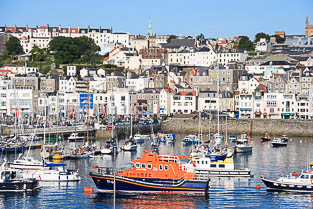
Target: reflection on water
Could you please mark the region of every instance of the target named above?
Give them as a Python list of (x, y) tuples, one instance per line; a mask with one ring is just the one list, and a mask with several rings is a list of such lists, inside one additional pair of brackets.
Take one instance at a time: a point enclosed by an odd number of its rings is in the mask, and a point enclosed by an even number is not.
[[(306, 170), (308, 162), (313, 161), (313, 153), (311, 158), (308, 153), (312, 150), (312, 142), (307, 138), (294, 138), (289, 142), (287, 147), (272, 148), (270, 143), (260, 143), (259, 136), (253, 139), (253, 152), (249, 154), (240, 153), (235, 155), (234, 161), (236, 168), (242, 168), (249, 167), (254, 177), (250, 179), (244, 178), (211, 178), (209, 194), (209, 200), (202, 196), (174, 195), (117, 195), (116, 204), (117, 208), (206, 208), (210, 207), (215, 208), (235, 207), (246, 208), (276, 208), (280, 207), (285, 208), (296, 208), (313, 207), (313, 195), (309, 194), (304, 194), (268, 192), (260, 179), (261, 176), (276, 178), (282, 175), (287, 175), (294, 171)], [(29, 193), (0, 193), (0, 208), (53, 208), (57, 207), (64, 208), (113, 208), (113, 199), (112, 194), (105, 194), (97, 193), (87, 194), (83, 192), (83, 187), (95, 187), (89, 175), (93, 165), (105, 167), (112, 167), (113, 163), (113, 158), (109, 155), (104, 155), (95, 158), (75, 160), (68, 160), (64, 161), (69, 167), (78, 171), (82, 178), (81, 182), (67, 183), (39, 183), (42, 187), (37, 192)], [(137, 152), (118, 152), (116, 160), (117, 164), (117, 168), (126, 168), (130, 166), (130, 160), (136, 159), (142, 155), (142, 151), (150, 148), (151, 141), (148, 141), (143, 144), (139, 145)], [(160, 143), (159, 154), (182, 154), (189, 155), (191, 146), (184, 146), (180, 143), (184, 137), (183, 135), (177, 135), (178, 141), (174, 144)], [(39, 150), (34, 150), (30, 154), (40, 160)], [(256, 185), (261, 185), (261, 190), (256, 190)], [(15, 154), (6, 157), (12, 160)]]

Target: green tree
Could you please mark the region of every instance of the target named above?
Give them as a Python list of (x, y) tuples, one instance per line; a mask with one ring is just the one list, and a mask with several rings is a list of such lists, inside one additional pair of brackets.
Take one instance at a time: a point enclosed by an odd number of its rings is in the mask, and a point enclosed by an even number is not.
[(270, 38), (270, 36), (269, 35), (262, 32), (260, 32), (256, 34), (255, 37), (255, 42), (254, 40), (255, 44), (257, 42), (262, 38), (265, 38), (268, 42)]
[(9, 56), (10, 55), (19, 55), (24, 53), (23, 49), (18, 38), (14, 37), (10, 37), (10, 38), (5, 44), (6, 50)]
[(98, 51), (100, 51), (100, 47), (95, 44), (93, 40), (87, 37), (83, 36), (83, 37), (72, 38), (66, 37), (57, 37), (51, 41), (50, 40), (49, 46), (49, 50), (54, 56), (56, 63), (61, 64), (68, 64), (76, 62), (77, 63), (95, 63), (97, 59)]
[(170, 43), (172, 39), (176, 39), (178, 37), (175, 35), (170, 35), (167, 40), (167, 43)]
[(250, 39), (246, 36), (239, 36), (240, 39), (237, 46), (235, 47), (238, 49), (240, 49), (250, 51), (254, 51), (254, 46)]
[(197, 40), (204, 39), (205, 39), (205, 37), (203, 33), (201, 33), (197, 36), (196, 37)]

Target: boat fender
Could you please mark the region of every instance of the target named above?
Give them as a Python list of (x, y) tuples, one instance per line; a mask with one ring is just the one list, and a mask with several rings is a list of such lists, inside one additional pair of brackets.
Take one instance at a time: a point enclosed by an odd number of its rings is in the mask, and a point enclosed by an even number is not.
[(68, 179), (68, 174), (66, 177), (67, 181)]
[(311, 184), (313, 184), (313, 179), (311, 179)]
[(59, 181), (60, 180), (60, 176), (58, 176)]
[(41, 176), (39, 175), (38, 179), (39, 177), (39, 181), (41, 181)]

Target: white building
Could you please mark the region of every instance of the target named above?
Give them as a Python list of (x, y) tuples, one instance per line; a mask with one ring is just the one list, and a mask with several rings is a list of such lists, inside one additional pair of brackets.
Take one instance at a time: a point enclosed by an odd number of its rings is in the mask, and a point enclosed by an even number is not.
[(159, 102), (160, 108), (160, 115), (169, 115), (171, 112), (171, 102), (172, 94), (168, 92), (170, 91), (167, 89), (162, 89), (160, 92)]
[(74, 92), (76, 87), (76, 79), (75, 77), (71, 77), (67, 76), (68, 77), (64, 77), (60, 78), (59, 83), (59, 91), (62, 92)]
[(229, 50), (227, 51), (221, 51), (217, 53), (217, 62), (218, 64), (227, 65), (236, 62), (242, 62), (246, 61), (247, 57), (248, 57), (248, 53), (244, 52), (245, 51), (233, 50)]
[(71, 76), (75, 77), (76, 75), (76, 71), (77, 73), (76, 68), (76, 66), (67, 66), (67, 76)]
[(256, 48), (255, 46), (256, 51), (263, 52), (267, 52), (268, 46), (268, 44), (265, 38), (261, 38), (256, 44)]
[(189, 114), (197, 110), (197, 99), (196, 92), (179, 92), (179, 93), (172, 95), (171, 102), (171, 113), (176, 114)]

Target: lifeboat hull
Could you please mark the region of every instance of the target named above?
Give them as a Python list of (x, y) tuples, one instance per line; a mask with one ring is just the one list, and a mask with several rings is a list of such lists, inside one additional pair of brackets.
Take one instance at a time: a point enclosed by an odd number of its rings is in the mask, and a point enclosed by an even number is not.
[[(150, 193), (168, 193), (166, 192), (175, 193), (207, 193), (209, 188), (209, 180), (176, 180), (170, 179), (166, 180), (162, 179), (137, 178), (136, 179), (118, 176), (116, 176), (116, 192), (127, 192)], [(99, 192), (113, 192), (114, 182), (114, 177), (111, 175), (99, 175), (91, 173), (90, 174)]]

